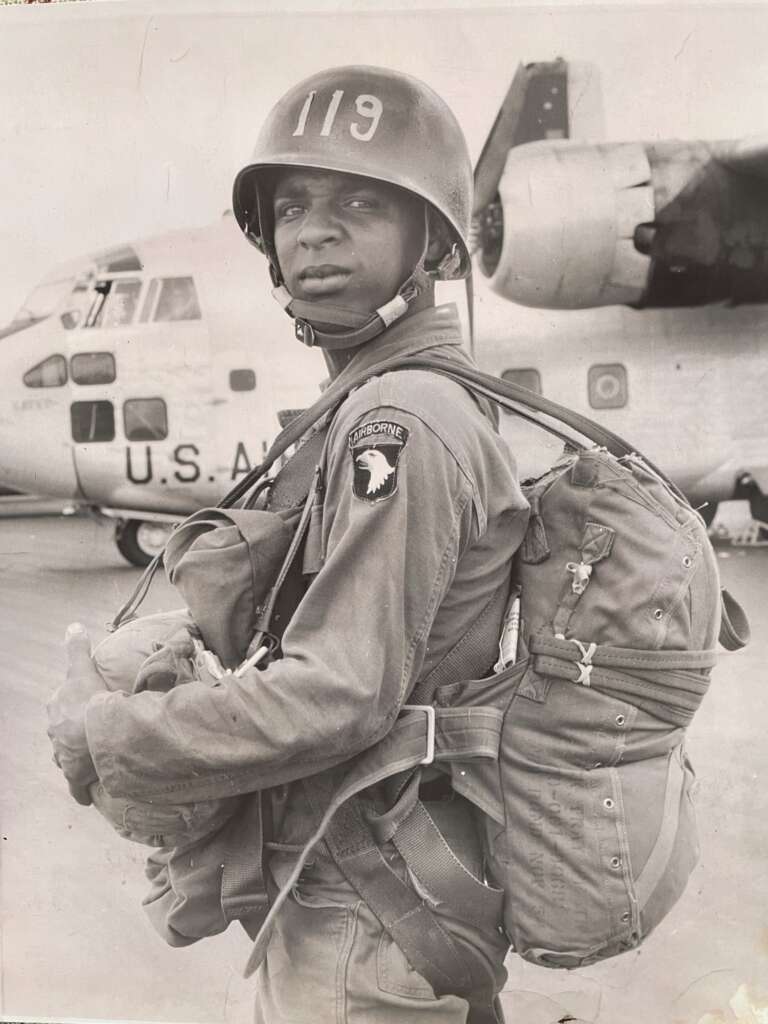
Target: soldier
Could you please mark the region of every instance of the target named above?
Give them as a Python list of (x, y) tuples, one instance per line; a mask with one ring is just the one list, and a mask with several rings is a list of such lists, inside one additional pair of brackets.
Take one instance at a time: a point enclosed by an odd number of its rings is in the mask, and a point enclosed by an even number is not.
[[(408, 859), (397, 813), (408, 793), (426, 824), (415, 838), (429, 860), (435, 843), (448, 845), (454, 861), (474, 886), (484, 880), (482, 847), (470, 805), (435, 768), (419, 769), (403, 781), (372, 786), (357, 804), (361, 820), (376, 822), (376, 866), (367, 881), (338, 855), (339, 839), (316, 846), (296, 883), (297, 859), (329, 801), (325, 780), (388, 735), (406, 703), (455, 663), (453, 652), (469, 632), (477, 640), (461, 668), (480, 677), (494, 663), (512, 557), (526, 529), (527, 509), (510, 456), (489, 409), (454, 382), (425, 370), (403, 369), (375, 375), (377, 363), (423, 353), (466, 362), (456, 309), (435, 304), (435, 281), (462, 278), (471, 271), (467, 240), (471, 203), (471, 168), (465, 142), (451, 111), (426, 85), (405, 75), (371, 67), (342, 67), (316, 74), (289, 91), (274, 107), (259, 135), (253, 160), (235, 178), (233, 210), (246, 237), (267, 257), (276, 297), (294, 320), (299, 340), (322, 348), (333, 381), (372, 374), (344, 400), (330, 424), (321, 459), (323, 504), (312, 526), (314, 559), (304, 559), (305, 591), (282, 636), (281, 657), (212, 688), (192, 681), (167, 693), (105, 694), (86, 672), (75, 672), (51, 703), (54, 741), (74, 792), (95, 778), (114, 796), (193, 801), (267, 789), (273, 823), (268, 870), (274, 890), (289, 886), (257, 974), (256, 1021), (279, 1022), (489, 1022), (500, 1020), (498, 1000), (507, 945), (496, 919), (439, 895)], [(415, 908), (391, 922), (386, 903), (401, 899)], [(492, 626), (478, 639), (476, 624), (486, 609)], [(408, 919), (418, 919), (420, 931), (408, 932)]]

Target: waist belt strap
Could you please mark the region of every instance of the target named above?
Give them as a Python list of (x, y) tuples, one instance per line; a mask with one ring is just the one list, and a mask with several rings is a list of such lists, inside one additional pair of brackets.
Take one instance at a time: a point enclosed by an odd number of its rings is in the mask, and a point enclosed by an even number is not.
[[(249, 977), (264, 958), (275, 918), (300, 875), (314, 847), (324, 838), (343, 873), (367, 901), (371, 894), (376, 901), (377, 886), (368, 880), (370, 874), (380, 874), (387, 887), (384, 899), (385, 927), (392, 923), (399, 932), (392, 935), (398, 943), (412, 944), (417, 933), (428, 943), (423, 954), (402, 947), (416, 969), (423, 973), (437, 991), (458, 992), (469, 999), (477, 987), (490, 986), (480, 1001), (492, 1001), (492, 977), (484, 965), (466, 966), (472, 959), (472, 951), (462, 945), (460, 956), (452, 947), (454, 940), (436, 920), (420, 896), (397, 877), (382, 856), (370, 827), (353, 798), (363, 790), (401, 772), (413, 771), (424, 759), (426, 748), (426, 717), (420, 711), (409, 711), (396, 721), (390, 732), (346, 769), (322, 774), (303, 781), (316, 814), (316, 829), (299, 856), (291, 875), (276, 897), (256, 938), (244, 973)], [(493, 707), (436, 709), (434, 763), (480, 758), (486, 760), (497, 760), (503, 714)], [(359, 870), (363, 894), (351, 874)], [(482, 1024), (482, 1012), (476, 1019)]]
[[(624, 700), (670, 724), (683, 727), (689, 724), (709, 686), (709, 669), (716, 663), (716, 651), (646, 651), (596, 645), (590, 656), (589, 685), (599, 692)], [(569, 640), (538, 634), (531, 637), (530, 649), (534, 659), (534, 668), (542, 674), (577, 683), (581, 682), (580, 664), (583, 656), (580, 646)]]
[(365, 815), (377, 843), (391, 841), (412, 873), (434, 903), (444, 905), (451, 914), (481, 930), (491, 928), (501, 921), (504, 891), (486, 885), (472, 874), (455, 854), (445, 839), (424, 805), (418, 798), (420, 772), (415, 772), (393, 809), (381, 816)]

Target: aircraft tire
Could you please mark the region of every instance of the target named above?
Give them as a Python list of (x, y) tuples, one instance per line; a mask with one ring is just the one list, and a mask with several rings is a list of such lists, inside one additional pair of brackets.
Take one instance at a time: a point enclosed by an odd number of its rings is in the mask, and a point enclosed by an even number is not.
[(138, 567), (146, 567), (163, 547), (168, 535), (168, 529), (162, 524), (146, 520), (128, 519), (130, 520), (118, 520), (115, 529), (115, 543), (122, 556), (131, 564)]

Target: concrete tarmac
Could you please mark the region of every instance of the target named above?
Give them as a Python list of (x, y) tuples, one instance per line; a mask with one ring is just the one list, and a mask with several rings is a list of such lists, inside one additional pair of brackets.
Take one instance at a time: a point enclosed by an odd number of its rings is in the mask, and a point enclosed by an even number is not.
[[(157, 937), (142, 912), (144, 849), (116, 837), (93, 809), (75, 805), (53, 763), (46, 733), (45, 701), (62, 674), (61, 638), (69, 621), (83, 621), (95, 642), (103, 637), (105, 624), (140, 574), (122, 562), (107, 527), (82, 517), (58, 518), (5, 518), (0, 521), (0, 766), (3, 781), (0, 799), (0, 909), (2, 925), (1, 1015), (6, 1019), (32, 1018), (244, 1023), (251, 1019), (251, 984), (240, 977), (249, 943), (237, 925), (221, 936), (185, 949), (170, 949)], [(690, 730), (689, 750), (699, 777), (698, 805), (702, 859), (681, 902), (640, 949), (592, 968), (567, 973), (531, 967), (512, 955), (504, 1001), (509, 1024), (550, 1024), (572, 1018), (597, 1024), (754, 1024), (768, 1019), (768, 978), (768, 745), (765, 741), (768, 712), (764, 691), (768, 642), (768, 548), (747, 549), (718, 548), (723, 581), (745, 606), (752, 621), (754, 641), (743, 653), (723, 654), (709, 693)], [(158, 582), (144, 608), (145, 612), (181, 604), (164, 581)]]

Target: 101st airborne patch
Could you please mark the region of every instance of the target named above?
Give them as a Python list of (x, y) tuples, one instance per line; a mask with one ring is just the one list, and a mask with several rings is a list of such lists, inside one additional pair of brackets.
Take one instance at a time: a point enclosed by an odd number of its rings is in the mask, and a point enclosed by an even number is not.
[(397, 489), (397, 469), (400, 456), (408, 440), (408, 429), (393, 421), (377, 420), (357, 426), (348, 434), (348, 446), (353, 463), (353, 492), (357, 498), (372, 503), (391, 497)]

